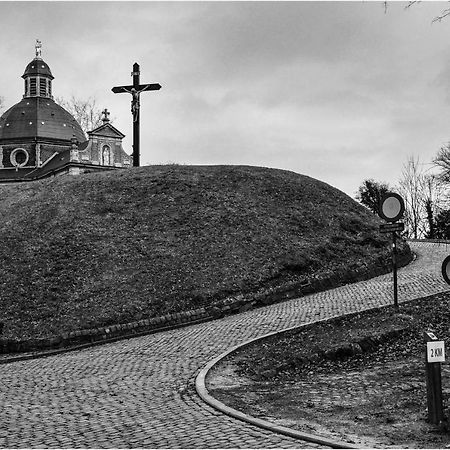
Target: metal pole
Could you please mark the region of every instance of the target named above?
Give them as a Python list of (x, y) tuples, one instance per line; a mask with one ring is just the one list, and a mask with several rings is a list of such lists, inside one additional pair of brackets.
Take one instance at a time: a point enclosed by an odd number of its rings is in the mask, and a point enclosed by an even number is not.
[(428, 421), (433, 424), (438, 424), (443, 421), (444, 417), (443, 408), (442, 383), (441, 378), (441, 363), (437, 362), (435, 363), (426, 363), (427, 398), (428, 416)]
[[(137, 105), (137, 109), (136, 118), (133, 119), (133, 167), (140, 167), (140, 105)], [(133, 68), (133, 85), (137, 92), (139, 90), (140, 78), (140, 67), (138, 63), (134, 63)]]
[[(426, 353), (425, 362), (426, 376), (427, 398), (428, 421), (433, 424), (438, 425), (445, 420), (443, 404), (442, 384), (441, 377), (441, 362), (433, 362), (429, 363), (427, 357), (427, 350)], [(437, 340), (433, 334), (425, 332), (425, 344), (430, 341)]]
[(394, 289), (394, 306), (397, 311), (399, 309), (398, 302), (398, 296), (397, 275), (397, 255), (396, 236), (396, 232), (392, 232), (393, 240), (393, 246), (392, 259), (393, 267)]

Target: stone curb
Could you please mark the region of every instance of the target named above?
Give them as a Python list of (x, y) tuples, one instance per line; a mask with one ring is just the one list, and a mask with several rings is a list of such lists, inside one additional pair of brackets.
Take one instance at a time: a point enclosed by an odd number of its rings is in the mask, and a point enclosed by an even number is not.
[[(332, 274), (326, 277), (311, 279), (305, 284), (298, 283), (263, 294), (256, 294), (247, 299), (227, 299), (213, 303), (209, 307), (178, 313), (174, 313), (159, 317), (123, 324), (119, 324), (91, 329), (78, 330), (60, 335), (47, 338), (22, 340), (6, 339), (0, 339), (0, 364), (17, 361), (60, 354), (72, 350), (78, 350), (92, 346), (114, 342), (121, 339), (126, 339), (196, 324), (224, 317), (226, 315), (243, 312), (261, 306), (265, 306), (275, 303), (338, 287), (346, 283), (360, 281), (389, 273), (390, 266), (376, 266), (374, 267), (366, 267), (341, 274)], [(399, 262), (399, 266), (404, 266), (410, 263), (414, 257), (412, 253), (403, 255)]]
[(62, 354), (73, 351), (75, 351), (115, 342), (126, 339), (148, 335), (160, 332), (168, 331), (206, 322), (212, 320), (209, 317), (205, 319), (193, 321), (175, 325), (164, 326), (150, 330), (119, 335), (114, 337), (106, 338), (100, 341), (96, 341), (82, 344), (74, 345), (57, 349), (49, 350), (37, 350), (34, 352), (29, 352), (12, 356), (8, 355), (0, 356), (0, 365), (15, 362), (41, 358)]
[[(361, 448), (361, 446), (356, 446), (349, 443), (334, 440), (323, 437), (301, 432), (296, 430), (274, 424), (268, 421), (256, 418), (234, 409), (226, 405), (215, 398), (211, 395), (206, 387), (206, 378), (210, 370), (223, 359), (234, 352), (252, 344), (254, 342), (268, 338), (272, 336), (307, 327), (317, 324), (327, 322), (344, 317), (350, 318), (363, 312), (369, 312), (391, 307), (393, 305), (382, 305), (343, 315), (338, 314), (325, 319), (309, 322), (273, 332), (267, 334), (247, 341), (232, 348), (221, 354), (206, 364), (199, 372), (195, 380), (195, 384), (196, 390), (201, 399), (214, 408), (223, 413), (230, 416), (262, 428), (278, 433), (302, 440), (328, 446), (334, 448)], [(434, 296), (435, 294), (422, 297), (424, 299)], [(401, 303), (407, 303), (407, 300)]]
[[(0, 339), (0, 354), (29, 353), (34, 353), (34, 357), (39, 357), (38, 352), (43, 352), (47, 355), (60, 353), (65, 350), (78, 349), (115, 341), (122, 339), (178, 328), (211, 320), (211, 314), (204, 307), (196, 310), (173, 314), (168, 314), (164, 316), (128, 323), (108, 326), (91, 329), (78, 330), (60, 335), (47, 338), (22, 340), (6, 339)], [(6, 359), (0, 356), (0, 364)]]
[[(356, 449), (361, 448), (361, 446), (356, 446), (349, 443), (328, 439), (324, 437), (302, 432), (292, 429), (274, 424), (268, 421), (253, 417), (226, 405), (215, 398), (210, 394), (206, 386), (206, 378), (210, 370), (223, 359), (234, 352), (255, 342), (279, 334), (306, 327), (323, 322), (325, 322), (342, 317), (348, 317), (359, 313), (359, 312), (343, 315), (336, 315), (323, 320), (313, 321), (281, 330), (269, 333), (259, 337), (251, 339), (228, 350), (207, 363), (199, 372), (195, 380), (195, 386), (197, 393), (203, 401), (215, 409), (229, 416), (246, 422), (261, 428), (301, 440), (310, 442), (335, 448)], [(380, 307), (363, 310), (368, 311), (380, 309)]]

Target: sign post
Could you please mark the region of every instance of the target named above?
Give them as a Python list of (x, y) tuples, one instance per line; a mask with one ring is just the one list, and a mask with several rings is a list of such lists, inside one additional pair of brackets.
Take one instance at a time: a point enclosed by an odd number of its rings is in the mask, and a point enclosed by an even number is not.
[(393, 248), (392, 252), (393, 274), (394, 296), (394, 305), (395, 309), (399, 310), (398, 301), (398, 287), (397, 266), (397, 253), (396, 236), (396, 232), (392, 232)]
[(397, 222), (403, 215), (405, 208), (404, 202), (401, 196), (395, 193), (386, 193), (380, 202), (379, 215), (389, 223), (380, 225), (380, 233), (392, 233), (392, 257), (393, 273), (394, 295), (394, 306), (397, 311), (398, 309), (398, 291), (397, 268), (397, 245), (396, 241), (397, 235), (396, 233), (404, 230), (404, 223)]
[(433, 424), (438, 425), (444, 421), (443, 399), (442, 392), (441, 369), (441, 362), (445, 362), (445, 351), (444, 342), (439, 340), (432, 332), (425, 332), (424, 336), (426, 344), (426, 356), (425, 361), (426, 375), (427, 397), (428, 421)]

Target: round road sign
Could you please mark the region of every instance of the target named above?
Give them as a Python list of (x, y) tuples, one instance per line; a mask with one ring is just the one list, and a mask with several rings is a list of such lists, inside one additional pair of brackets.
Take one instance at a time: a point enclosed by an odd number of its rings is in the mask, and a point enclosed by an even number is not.
[(449, 284), (450, 284), (450, 256), (447, 256), (444, 260), (442, 264), (442, 274), (445, 281)]
[(389, 222), (395, 222), (402, 217), (405, 209), (403, 198), (399, 194), (393, 193), (388, 193), (383, 196), (381, 201), (379, 211), (379, 215), (384, 219)]

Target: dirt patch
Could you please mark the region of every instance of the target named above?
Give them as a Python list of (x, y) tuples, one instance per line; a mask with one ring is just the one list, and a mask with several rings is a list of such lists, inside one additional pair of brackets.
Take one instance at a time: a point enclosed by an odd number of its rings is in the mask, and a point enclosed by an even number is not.
[[(207, 387), (212, 395), (227, 405), (253, 416), (308, 433), (369, 447), (434, 448), (450, 447), (450, 436), (445, 423), (440, 427), (428, 424), (425, 376), (423, 331), (432, 330), (440, 339), (449, 342), (450, 293), (445, 293), (401, 305), (399, 313), (390, 307), (329, 321), (279, 335), (255, 343), (231, 355), (213, 369), (207, 380)], [(448, 417), (447, 405), (450, 394), (450, 368), (443, 362), (442, 373), (444, 408)]]

